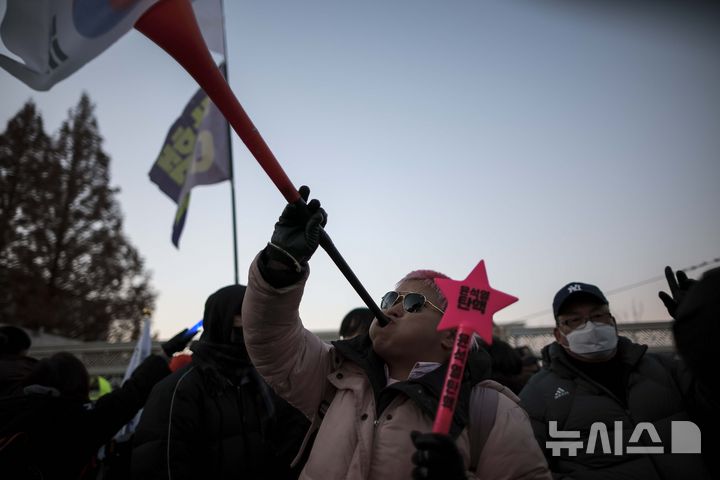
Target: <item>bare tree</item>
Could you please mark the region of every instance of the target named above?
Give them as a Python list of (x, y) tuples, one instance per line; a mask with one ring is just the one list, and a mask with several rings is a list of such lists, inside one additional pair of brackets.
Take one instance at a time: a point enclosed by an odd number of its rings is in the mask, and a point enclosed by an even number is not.
[[(0, 321), (85, 340), (106, 340), (110, 337), (128, 339), (138, 336), (143, 307), (153, 308), (156, 295), (151, 288), (142, 258), (123, 233), (121, 212), (115, 197), (119, 189), (109, 187), (109, 158), (103, 151), (93, 107), (87, 95), (83, 95), (53, 139), (44, 133), (41, 118), (32, 102), (28, 102), (8, 124), (6, 131), (0, 137), (0, 286)], [(131, 320), (121, 329), (110, 328), (117, 319)]]

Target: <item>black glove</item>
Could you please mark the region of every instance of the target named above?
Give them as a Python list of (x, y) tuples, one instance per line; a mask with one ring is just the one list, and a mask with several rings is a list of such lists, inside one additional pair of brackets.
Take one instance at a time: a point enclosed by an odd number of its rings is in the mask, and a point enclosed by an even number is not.
[(188, 329), (186, 328), (165, 342), (160, 345), (163, 351), (168, 357), (172, 357), (176, 353), (181, 351), (185, 349), (185, 348), (192, 339), (193, 335), (188, 333)]
[(415, 466), (412, 472), (412, 479), (417, 480), (450, 479), (448, 480), (466, 479), (463, 459), (453, 439), (447, 435), (432, 433), (423, 434), (414, 430), (411, 434), (411, 440), (417, 449), (412, 457), (412, 461)]
[(277, 222), (267, 251), (270, 258), (284, 263), (292, 267), (297, 271), (301, 270), (303, 264), (307, 263), (319, 245), (321, 230), (327, 223), (327, 213), (321, 208), (319, 200), (314, 199), (305, 205), (305, 203), (309, 197), (310, 189), (306, 186), (301, 186), (299, 190), (302, 199), (286, 206)]
[(665, 266), (665, 274), (670, 290), (670, 295), (663, 291), (659, 291), (659, 297), (664, 304), (669, 314), (674, 318), (676, 318), (676, 312), (679, 304), (681, 303), (687, 292), (696, 282), (694, 279), (689, 279), (685, 273), (681, 270), (677, 271), (676, 275), (674, 274), (672, 268), (669, 266)]

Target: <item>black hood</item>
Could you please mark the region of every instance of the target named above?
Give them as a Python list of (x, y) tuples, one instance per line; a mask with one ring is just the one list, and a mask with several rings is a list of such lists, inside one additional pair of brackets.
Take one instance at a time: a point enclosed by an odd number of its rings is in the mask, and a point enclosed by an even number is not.
[(200, 338), (200, 342), (208, 342), (218, 344), (230, 344), (233, 325), (234, 316), (240, 314), (243, 301), (246, 289), (245, 285), (230, 285), (220, 289), (208, 297), (205, 306), (203, 320), (203, 332)]

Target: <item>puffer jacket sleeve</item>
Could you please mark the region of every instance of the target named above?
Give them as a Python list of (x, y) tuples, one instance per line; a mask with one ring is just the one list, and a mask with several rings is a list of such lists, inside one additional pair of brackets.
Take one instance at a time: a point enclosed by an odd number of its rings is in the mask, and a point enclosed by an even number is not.
[(86, 416), (87, 423), (90, 427), (87, 438), (98, 447), (107, 441), (121, 428), (132, 419), (143, 406), (155, 384), (171, 373), (166, 360), (158, 355), (151, 355), (139, 365), (128, 380), (118, 389), (98, 399), (93, 408), (88, 410)]
[[(525, 386), (520, 393), (521, 404), (529, 416), (534, 436), (540, 449), (545, 453), (545, 444), (548, 439), (547, 432), (548, 431), (546, 413), (546, 407), (542, 390), (545, 372), (541, 371), (534, 376)], [(549, 463), (552, 469), (552, 458), (545, 458)]]
[[(713, 387), (703, 384), (700, 380), (681, 358), (676, 358), (667, 354), (647, 354), (655, 357), (671, 374), (683, 399), (688, 413), (692, 421), (700, 428), (701, 432), (715, 432), (720, 431), (720, 418), (717, 414), (720, 409), (720, 396), (713, 394)], [(716, 476), (720, 473), (720, 468), (710, 452), (720, 452), (720, 440), (717, 435), (703, 435), (702, 440), (703, 455), (706, 459), (706, 463)]]
[(275, 288), (263, 279), (255, 258), (250, 269), (247, 288), (242, 309), (242, 318), (245, 343), (251, 359), (256, 368), (276, 393), (281, 396), (310, 419), (314, 417), (329, 385), (326, 379), (332, 368), (333, 363), (331, 346), (304, 328), (299, 317), (299, 304), (303, 293), (307, 275), (300, 281), (287, 287)]
[(479, 479), (490, 478), (497, 480), (549, 480), (553, 478), (549, 470), (545, 457), (536, 440), (528, 414), (519, 404), (520, 399), (506, 388), (499, 396), (495, 422), (480, 456), (475, 474)]
[(669, 371), (680, 393), (686, 404), (687, 409), (690, 414), (696, 421), (700, 421), (716, 417), (716, 413), (720, 408), (720, 404), (717, 397), (711, 394), (711, 388), (701, 382), (694, 373), (681, 358), (669, 354), (660, 353), (656, 354), (647, 354), (660, 362), (665, 369)]

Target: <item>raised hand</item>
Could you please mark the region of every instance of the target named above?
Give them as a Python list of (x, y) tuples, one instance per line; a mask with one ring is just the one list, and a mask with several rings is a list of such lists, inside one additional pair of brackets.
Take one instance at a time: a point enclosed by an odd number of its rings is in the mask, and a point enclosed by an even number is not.
[(319, 246), (321, 230), (327, 223), (327, 215), (316, 198), (305, 205), (310, 193), (309, 187), (303, 185), (299, 190), (302, 200), (286, 205), (275, 227), (268, 252), (277, 260), (284, 261), (290, 260), (299, 272), (301, 265), (309, 260)]
[(665, 274), (670, 290), (670, 294), (663, 291), (659, 291), (659, 297), (664, 304), (670, 315), (675, 319), (678, 306), (681, 303), (687, 292), (696, 282), (694, 279), (689, 279), (683, 270), (678, 270), (675, 274), (670, 266), (665, 266)]

